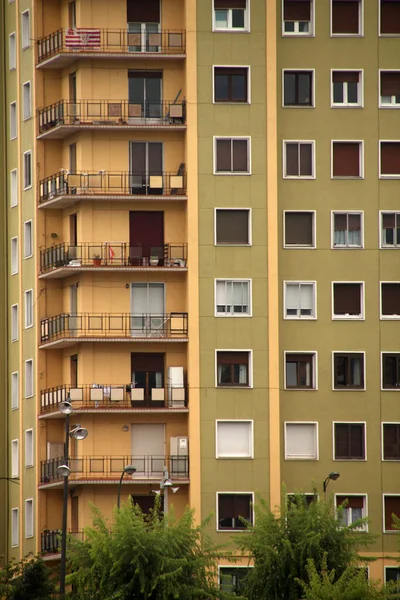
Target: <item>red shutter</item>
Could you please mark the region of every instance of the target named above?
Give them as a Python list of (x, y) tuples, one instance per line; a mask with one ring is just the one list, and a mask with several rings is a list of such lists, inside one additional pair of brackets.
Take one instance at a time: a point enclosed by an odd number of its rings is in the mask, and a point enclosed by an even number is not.
[(284, 21), (311, 21), (311, 15), (310, 0), (284, 0)]
[(400, 142), (381, 142), (381, 175), (400, 175)]
[(333, 142), (333, 177), (360, 177), (360, 145), (356, 142)]
[(337, 506), (341, 506), (343, 503), (347, 501), (346, 507), (351, 508), (363, 508), (364, 506), (364, 497), (362, 496), (336, 496), (336, 502)]
[(395, 228), (395, 214), (393, 213), (384, 213), (382, 216), (382, 220), (383, 228), (386, 229), (390, 229)]

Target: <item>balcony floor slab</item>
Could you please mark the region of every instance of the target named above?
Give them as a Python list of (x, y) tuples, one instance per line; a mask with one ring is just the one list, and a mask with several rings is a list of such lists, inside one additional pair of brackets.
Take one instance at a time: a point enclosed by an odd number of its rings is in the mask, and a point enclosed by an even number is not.
[[(163, 407), (153, 408), (149, 407), (143, 408), (107, 408), (109, 409), (101, 408), (74, 408), (74, 414), (132, 414), (130, 415), (139, 414), (159, 414), (161, 413), (166, 414), (189, 413), (189, 408), (185, 407)], [(44, 419), (53, 419), (60, 418), (64, 419), (65, 415), (59, 411), (53, 412), (41, 413), (38, 418), (41, 420)]]
[(188, 195), (148, 195), (114, 194), (94, 194), (84, 194), (62, 195), (53, 198), (38, 204), (38, 209), (62, 209), (82, 201), (101, 202), (145, 202), (149, 201), (152, 202), (187, 201)]
[(186, 60), (186, 53), (172, 53), (136, 52), (123, 53), (113, 52), (92, 52), (78, 51), (76, 52), (62, 52), (50, 57), (47, 59), (40, 62), (36, 65), (36, 68), (41, 70), (46, 69), (62, 69), (69, 66), (79, 59), (96, 59), (101, 60), (105, 59), (124, 60), (161, 60)]
[(158, 272), (156, 273), (164, 272), (185, 273), (188, 271), (187, 267), (149, 267), (121, 266), (119, 267), (111, 266), (89, 267), (77, 266), (69, 266), (65, 267), (61, 267), (47, 272), (40, 275), (38, 279), (62, 279), (71, 276), (71, 275), (85, 272), (98, 273), (103, 274), (107, 272)]
[(39, 349), (50, 349), (57, 348), (55, 349), (65, 348), (80, 343), (116, 343), (114, 342), (123, 343), (134, 343), (138, 342), (142, 343), (146, 342), (163, 343), (186, 343), (190, 340), (186, 337), (166, 338), (168, 337), (138, 337), (134, 336), (125, 338), (119, 337), (108, 337), (104, 338), (94, 337), (81, 337), (77, 336), (75, 337), (67, 337), (55, 340), (40, 343)]
[[(75, 479), (69, 478), (70, 484), (77, 485), (118, 485), (120, 481), (119, 475), (117, 478), (106, 478), (102, 479), (86, 478)], [(155, 477), (133, 478), (129, 480), (125, 479), (122, 480), (122, 485), (156, 485), (160, 483), (160, 476), (153, 476)], [(56, 481), (49, 483), (42, 483), (38, 485), (38, 489), (44, 491), (50, 489), (61, 489), (63, 486), (63, 481)], [(181, 485), (189, 485), (190, 481), (189, 478), (170, 477), (174, 484), (175, 483)]]
[(37, 137), (38, 140), (47, 139), (54, 139), (61, 140), (81, 131), (128, 131), (137, 130), (170, 131), (186, 131), (186, 124), (166, 124), (158, 123), (151, 124), (141, 123), (125, 125), (120, 125), (116, 123), (107, 125), (103, 124), (85, 124), (81, 123), (77, 125), (58, 125), (44, 132), (40, 133)]

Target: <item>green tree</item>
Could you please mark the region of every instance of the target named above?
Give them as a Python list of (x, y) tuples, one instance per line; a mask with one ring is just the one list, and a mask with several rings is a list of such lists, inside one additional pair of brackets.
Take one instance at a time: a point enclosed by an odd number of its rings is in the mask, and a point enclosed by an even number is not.
[(0, 600), (50, 600), (55, 597), (55, 584), (51, 572), (40, 557), (27, 556), (19, 562), (13, 561), (10, 562), (0, 569)]

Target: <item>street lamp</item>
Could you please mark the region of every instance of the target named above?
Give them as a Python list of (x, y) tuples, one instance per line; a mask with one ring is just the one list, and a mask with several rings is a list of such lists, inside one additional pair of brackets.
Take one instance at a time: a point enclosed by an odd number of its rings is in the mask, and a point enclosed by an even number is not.
[(169, 488), (175, 494), (179, 489), (179, 487), (173, 487), (173, 482), (169, 478), (169, 474), (166, 466), (164, 469), (163, 478), (160, 483), (160, 494), (162, 489), (164, 493), (163, 496), (163, 508), (164, 516), (168, 515), (168, 494)]
[(67, 400), (59, 404), (59, 409), (61, 413), (65, 415), (65, 439), (63, 463), (57, 467), (56, 473), (63, 478), (63, 501), (62, 524), (61, 549), (60, 572), (60, 596), (64, 599), (65, 593), (66, 559), (67, 522), (68, 494), (68, 478), (71, 473), (69, 465), (69, 439), (73, 438), (78, 440), (82, 440), (86, 438), (88, 434), (87, 430), (79, 425), (74, 426), (70, 431), (70, 416), (73, 411), (72, 404)]
[(119, 510), (120, 508), (120, 500), (122, 481), (123, 479), (125, 474), (132, 475), (136, 472), (137, 469), (132, 465), (127, 465), (122, 471), (118, 487), (117, 506)]
[(327, 488), (328, 485), (330, 480), (335, 481), (340, 477), (340, 473), (338, 472), (331, 472), (326, 478), (323, 483), (323, 491), (326, 492)]

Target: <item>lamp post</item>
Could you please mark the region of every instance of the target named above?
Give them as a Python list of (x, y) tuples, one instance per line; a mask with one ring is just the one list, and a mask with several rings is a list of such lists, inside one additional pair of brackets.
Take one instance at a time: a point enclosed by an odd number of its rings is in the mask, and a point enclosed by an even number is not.
[(122, 481), (125, 475), (125, 474), (132, 475), (135, 473), (137, 469), (132, 465), (127, 465), (123, 470), (121, 474), (119, 483), (118, 487), (117, 504), (118, 509), (120, 509), (120, 499), (121, 491)]
[(331, 472), (326, 478), (323, 483), (323, 489), (324, 493), (325, 493), (330, 480), (335, 481), (340, 477), (340, 473), (338, 472)]
[(70, 416), (73, 411), (72, 405), (68, 400), (59, 404), (60, 412), (65, 415), (65, 439), (63, 463), (57, 467), (57, 474), (64, 478), (63, 485), (63, 501), (62, 524), (61, 549), (60, 572), (60, 596), (64, 599), (65, 593), (66, 558), (67, 524), (68, 494), (68, 479), (71, 472), (69, 465), (69, 441), (70, 437), (79, 440), (85, 439), (89, 433), (84, 427), (76, 426), (70, 431)]

